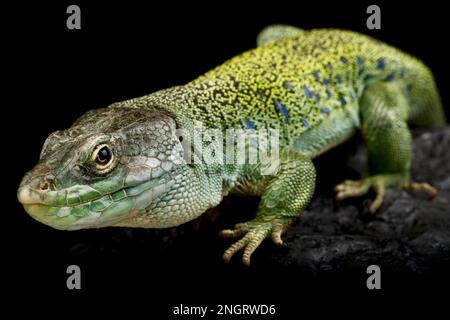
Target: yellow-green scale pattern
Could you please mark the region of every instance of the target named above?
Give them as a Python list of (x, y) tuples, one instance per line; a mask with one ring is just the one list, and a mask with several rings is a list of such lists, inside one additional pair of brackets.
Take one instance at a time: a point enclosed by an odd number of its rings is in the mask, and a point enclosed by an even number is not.
[[(185, 85), (161, 91), (148, 97), (150, 101), (176, 109), (190, 118), (201, 121), (205, 126), (222, 127), (239, 127), (260, 129), (269, 127), (282, 129), (282, 141), (288, 144), (304, 132), (320, 125), (324, 119), (333, 118), (334, 123), (338, 128), (340, 119), (358, 111), (358, 101), (364, 89), (369, 83), (377, 81), (402, 81), (405, 91), (412, 91), (416, 75), (423, 72), (425, 66), (418, 60), (392, 47), (372, 38), (354, 32), (328, 29), (321, 29), (303, 32), (256, 48), (232, 59)], [(355, 119), (355, 127), (359, 125)]]

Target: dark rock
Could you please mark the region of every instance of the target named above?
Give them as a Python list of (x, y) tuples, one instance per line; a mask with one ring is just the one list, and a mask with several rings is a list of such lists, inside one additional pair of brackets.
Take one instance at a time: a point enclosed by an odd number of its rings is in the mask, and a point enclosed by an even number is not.
[[(412, 167), (412, 180), (429, 182), (440, 190), (438, 196), (430, 201), (423, 194), (407, 192), (403, 190), (391, 189), (387, 190), (384, 204), (375, 215), (369, 214), (367, 207), (373, 195), (336, 204), (331, 199), (332, 194), (323, 188), (319, 188), (316, 197), (297, 224), (288, 231), (287, 240), (289, 247), (287, 254), (275, 251), (268, 257), (257, 257), (263, 259), (268, 259), (270, 264), (288, 263), (315, 272), (348, 268), (359, 268), (374, 264), (382, 265), (386, 269), (393, 271), (428, 272), (450, 266), (450, 127), (438, 130), (414, 132), (414, 145)], [(364, 162), (364, 147), (360, 146), (354, 153), (350, 151), (349, 167), (361, 169)], [(341, 180), (334, 177), (321, 175), (321, 164), (330, 160), (333, 154), (318, 160), (319, 185), (333, 185)], [(339, 164), (335, 163), (332, 168), (339, 168)], [(340, 152), (339, 148), (332, 152)]]

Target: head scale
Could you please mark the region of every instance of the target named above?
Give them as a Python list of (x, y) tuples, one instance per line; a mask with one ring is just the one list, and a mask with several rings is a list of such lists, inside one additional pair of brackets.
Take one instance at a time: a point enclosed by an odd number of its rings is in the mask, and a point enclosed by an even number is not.
[(176, 133), (176, 124), (172, 117), (163, 112), (124, 107), (111, 107), (89, 111), (75, 122), (69, 129), (52, 133), (44, 144), (38, 164), (24, 176), (18, 191), (18, 198), (28, 213), (37, 220), (58, 229), (71, 230), (85, 228), (111, 226), (118, 224), (137, 215), (150, 205), (152, 201), (170, 188), (171, 181), (183, 164), (183, 149)]

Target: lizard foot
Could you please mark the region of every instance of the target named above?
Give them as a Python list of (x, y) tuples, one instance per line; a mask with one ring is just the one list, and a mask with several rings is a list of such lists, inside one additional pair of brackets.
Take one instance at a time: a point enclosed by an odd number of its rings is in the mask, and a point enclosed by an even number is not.
[(380, 208), (384, 200), (385, 188), (393, 186), (402, 186), (405, 190), (420, 191), (427, 193), (430, 199), (436, 196), (437, 190), (428, 183), (421, 183), (415, 182), (411, 183), (405, 178), (400, 175), (386, 174), (382, 174), (369, 177), (359, 180), (346, 180), (335, 186), (334, 190), (336, 193), (336, 200), (339, 201), (352, 197), (358, 197), (367, 194), (371, 188), (375, 191), (376, 197), (369, 207), (369, 212), (374, 213)]
[(278, 223), (255, 221), (250, 221), (248, 222), (236, 224), (234, 229), (226, 229), (219, 232), (222, 237), (233, 238), (242, 237), (242, 238), (229, 247), (223, 254), (223, 258), (226, 262), (230, 261), (234, 254), (243, 249), (244, 249), (242, 260), (245, 265), (249, 266), (250, 262), (251, 256), (256, 249), (262, 242), (266, 238), (270, 235), (274, 243), (278, 245), (283, 245), (284, 243), (281, 238), (281, 235), (283, 231), (283, 223)]

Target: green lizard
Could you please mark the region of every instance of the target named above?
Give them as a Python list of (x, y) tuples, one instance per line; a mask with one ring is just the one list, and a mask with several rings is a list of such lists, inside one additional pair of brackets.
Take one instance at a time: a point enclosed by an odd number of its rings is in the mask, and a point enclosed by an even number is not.
[[(69, 129), (55, 132), (48, 137), (43, 147), (39, 163), (23, 178), (18, 191), (18, 198), (28, 213), (37, 220), (58, 229), (69, 230), (115, 226), (154, 228), (173, 227), (194, 219), (218, 204), (227, 193), (260, 195), (261, 199), (256, 218), (221, 232), (222, 236), (241, 238), (224, 252), (224, 259), (228, 262), (236, 252), (243, 250), (243, 263), (250, 264), (251, 255), (265, 238), (270, 237), (277, 244), (284, 244), (280, 236), (308, 205), (314, 191), (316, 174), (312, 159), (349, 138), (360, 129), (367, 145), (370, 175), (357, 181), (345, 181), (335, 187), (337, 200), (364, 195), (372, 188), (377, 194), (369, 209), (373, 213), (382, 205), (385, 187), (401, 187), (411, 190), (423, 190), (433, 197), (437, 192), (430, 184), (410, 182), (411, 138), (407, 123), (432, 127), (444, 126), (445, 118), (432, 73), (422, 62), (399, 50), (369, 37), (354, 32), (328, 29), (305, 31), (293, 27), (278, 25), (268, 27), (259, 34), (257, 47), (230, 60), (187, 84), (159, 91), (146, 96), (117, 103), (106, 108), (91, 110), (78, 119)], [(271, 128), (279, 130), (279, 154), (277, 171), (270, 175), (261, 174), (262, 163), (231, 163), (211, 162), (205, 157), (198, 163), (187, 163), (185, 141), (192, 142), (196, 133), (195, 120), (205, 128), (214, 128), (222, 132), (229, 128), (260, 130)], [(208, 143), (218, 146), (224, 142), (212, 139)], [(183, 143), (178, 133), (181, 128), (183, 132)]]

